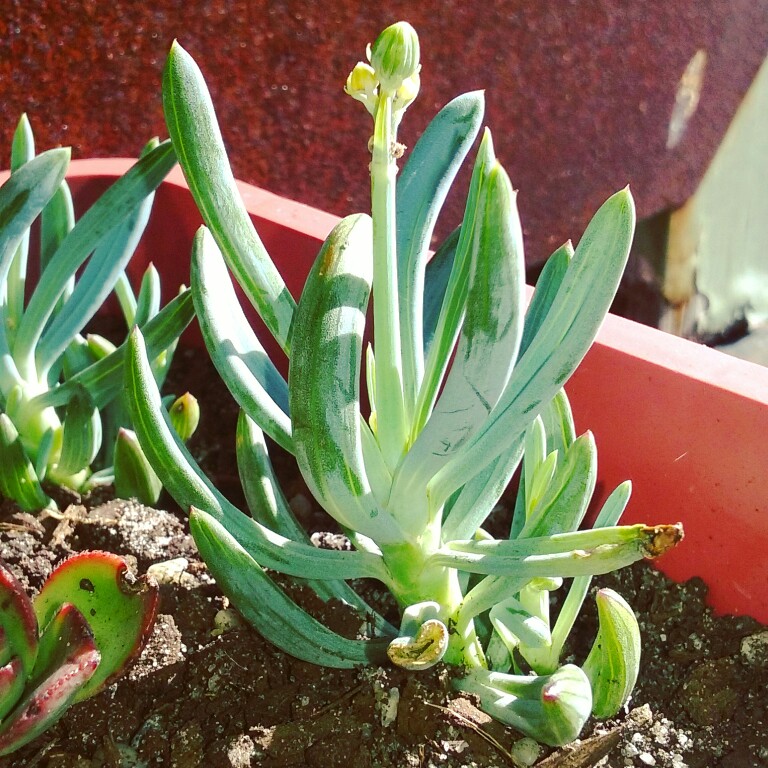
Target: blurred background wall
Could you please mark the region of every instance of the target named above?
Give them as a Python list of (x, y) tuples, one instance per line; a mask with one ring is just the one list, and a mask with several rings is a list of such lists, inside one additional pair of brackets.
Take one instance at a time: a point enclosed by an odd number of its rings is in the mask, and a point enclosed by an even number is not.
[[(539, 263), (567, 237), (578, 239), (590, 215), (611, 192), (630, 183), (643, 220), (680, 206), (693, 194), (768, 50), (768, 0), (685, 0), (629, 2), (622, 0), (570, 0), (415, 3), (302, 2), (298, 0), (160, 0), (156, 2), (79, 0), (59, 4), (41, 0), (2, 0), (0, 39), (0, 164), (7, 167), (12, 132), (21, 112), (28, 112), (40, 149), (71, 144), (74, 157), (134, 156), (151, 135), (165, 136), (160, 97), (161, 71), (169, 45), (175, 37), (194, 55), (207, 77), (237, 177), (340, 215), (368, 208), (367, 139), (372, 126), (365, 110), (342, 93), (346, 75), (382, 27), (403, 17), (415, 26), (422, 40), (422, 91), (401, 129), (401, 140), (411, 146), (437, 109), (464, 90), (484, 88), (487, 100), (486, 122), (493, 131), (497, 152), (519, 193), (529, 265)], [(464, 188), (450, 203), (444, 232), (456, 225), (463, 207)], [(637, 280), (654, 282), (641, 268)]]

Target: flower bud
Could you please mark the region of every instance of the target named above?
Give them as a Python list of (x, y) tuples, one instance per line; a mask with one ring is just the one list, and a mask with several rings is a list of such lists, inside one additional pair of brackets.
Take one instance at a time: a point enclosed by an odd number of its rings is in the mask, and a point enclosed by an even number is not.
[(420, 54), (418, 37), (413, 27), (408, 22), (398, 22), (385, 29), (378, 37), (371, 47), (370, 52), (370, 58), (371, 64), (381, 84), (382, 91), (390, 95), (394, 95), (407, 79), (411, 78), (418, 74), (420, 67), (419, 60)]
[(378, 83), (374, 70), (370, 65), (364, 62), (358, 62), (348, 77), (345, 86), (345, 92), (354, 98), (365, 103), (370, 100), (375, 100)]

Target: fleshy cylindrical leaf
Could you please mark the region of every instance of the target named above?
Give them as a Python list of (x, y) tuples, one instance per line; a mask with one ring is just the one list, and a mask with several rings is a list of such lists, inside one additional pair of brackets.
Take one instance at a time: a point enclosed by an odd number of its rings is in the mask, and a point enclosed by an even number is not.
[(593, 714), (600, 719), (614, 716), (628, 701), (638, 677), (641, 653), (641, 641), (638, 623), (632, 608), (620, 595), (611, 589), (606, 588), (598, 591), (596, 601), (598, 610), (599, 628), (597, 636), (583, 668), (592, 685), (593, 695)]

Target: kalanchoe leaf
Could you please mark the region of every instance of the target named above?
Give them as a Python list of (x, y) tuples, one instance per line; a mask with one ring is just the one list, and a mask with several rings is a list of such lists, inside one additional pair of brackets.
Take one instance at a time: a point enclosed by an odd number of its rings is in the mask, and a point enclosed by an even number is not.
[(0, 666), (0, 724), (6, 714), (15, 704), (23, 693), (26, 678), (20, 658), (16, 656), (2, 666)]
[(565, 745), (578, 737), (591, 712), (592, 698), (590, 683), (583, 671), (579, 667), (569, 664), (562, 667), (550, 676), (527, 676), (511, 675), (479, 669), (469, 671), (466, 676), (455, 681), (455, 686), (461, 690), (478, 695), (483, 709), (494, 717), (533, 738), (551, 746)]
[(83, 696), (83, 692), (99, 670), (100, 654), (88, 625), (82, 614), (72, 604), (64, 604), (51, 619), (41, 637), (37, 662), (24, 694), (14, 709), (0, 724), (0, 755), (8, 754), (32, 740), (58, 720), (64, 713), (69, 705)]
[(34, 602), (39, 624), (44, 628), (64, 603), (72, 603), (86, 618), (101, 656), (101, 662), (96, 673), (77, 693), (76, 700), (80, 701), (94, 694), (113, 681), (140, 653), (152, 629), (157, 608), (158, 584), (144, 576), (138, 579), (130, 577), (125, 561), (119, 556), (102, 552), (85, 552), (71, 557), (54, 570)]
[(13, 705), (23, 686), (24, 680), (30, 675), (36, 660), (38, 648), (38, 627), (33, 607), (22, 586), (0, 559), (0, 603), (3, 607), (0, 613), (0, 663), (3, 667), (0, 677), (0, 682), (6, 693), (0, 696), (0, 723), (6, 713)]
[(143, 504), (150, 506), (157, 503), (163, 486), (143, 452), (136, 436), (132, 430), (120, 428), (115, 442), (114, 459), (114, 476), (115, 492), (118, 497), (127, 499), (134, 498)]
[(605, 588), (598, 591), (596, 595), (599, 624), (598, 635), (582, 668), (592, 684), (593, 704), (592, 711), (595, 717), (602, 718), (614, 717), (629, 699), (638, 676), (641, 652), (641, 640), (637, 620), (632, 609), (620, 595), (611, 589)]
[(4, 413), (0, 413), (0, 494), (15, 501), (24, 511), (35, 511), (49, 506), (52, 502), (42, 488), (33, 465), (25, 451), (18, 433), (10, 418)]

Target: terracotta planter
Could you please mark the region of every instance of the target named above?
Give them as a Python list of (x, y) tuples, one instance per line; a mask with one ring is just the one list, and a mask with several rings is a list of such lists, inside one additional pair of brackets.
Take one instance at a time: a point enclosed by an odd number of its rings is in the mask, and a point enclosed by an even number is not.
[[(599, 493), (604, 495), (623, 479), (631, 478), (635, 489), (624, 521), (684, 522), (686, 541), (658, 563), (662, 570), (677, 581), (699, 576), (708, 584), (710, 601), (719, 613), (747, 614), (768, 623), (768, 370), (612, 315), (608, 317), (594, 346), (567, 386), (579, 430), (591, 429), (595, 434), (600, 458)], [(258, 231), (294, 295), (298, 296), (319, 245), (337, 218), (243, 183), (240, 190)], [(160, 270), (167, 296), (188, 280), (190, 244), (201, 220), (178, 167), (158, 190), (149, 229), (129, 270), (137, 277), (151, 260)], [(79, 210), (83, 209), (134, 161), (118, 159), (73, 161), (68, 178)], [(270, 352), (268, 334), (260, 334)]]

